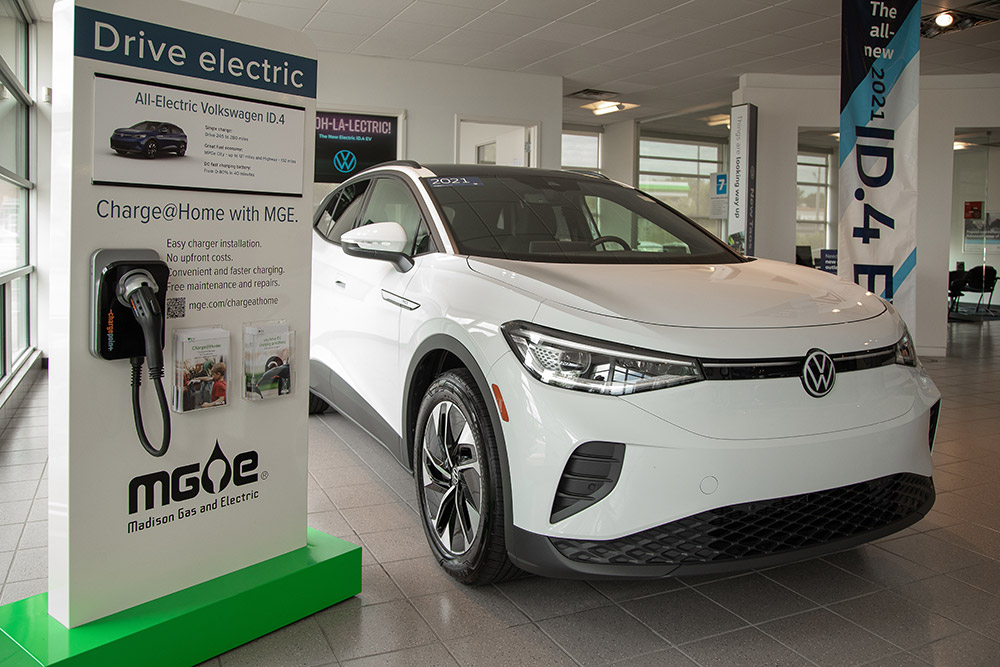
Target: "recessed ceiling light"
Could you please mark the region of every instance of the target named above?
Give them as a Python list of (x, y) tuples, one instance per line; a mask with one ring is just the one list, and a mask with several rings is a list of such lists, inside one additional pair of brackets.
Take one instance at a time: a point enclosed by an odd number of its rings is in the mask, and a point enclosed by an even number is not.
[(638, 104), (625, 103), (614, 100), (603, 100), (580, 106), (581, 108), (590, 109), (596, 115), (601, 115), (632, 109), (638, 107)]
[(935, 19), (936, 24), (941, 27), (947, 27), (951, 25), (954, 21), (954, 16), (947, 12), (943, 12), (937, 15)]

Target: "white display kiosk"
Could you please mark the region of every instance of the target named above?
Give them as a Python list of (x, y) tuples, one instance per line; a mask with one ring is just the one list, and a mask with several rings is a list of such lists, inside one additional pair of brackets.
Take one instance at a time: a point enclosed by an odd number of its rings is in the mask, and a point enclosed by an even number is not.
[[(312, 177), (316, 82), (315, 50), (302, 34), (177, 1), (61, 0), (54, 7), (52, 230), (51, 272), (49, 593), (0, 608), (0, 654), (25, 664), (133, 664), (138, 649), (144, 665), (192, 665), (360, 592), (360, 548), (306, 528), (308, 356)], [(130, 358), (156, 357), (151, 326), (163, 335), (163, 400), (143, 364), (136, 411)]]

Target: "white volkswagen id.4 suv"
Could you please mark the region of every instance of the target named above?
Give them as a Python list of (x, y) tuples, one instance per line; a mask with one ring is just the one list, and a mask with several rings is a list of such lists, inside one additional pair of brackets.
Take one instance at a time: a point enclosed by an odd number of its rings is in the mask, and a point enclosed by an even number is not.
[(419, 510), (431, 549), (443, 568), (465, 584), (489, 583), (525, 571), (562, 578), (651, 577), (756, 568), (846, 548), (901, 530), (926, 514), (934, 501), (931, 455), (941, 396), (918, 361), (906, 326), (890, 304), (859, 287), (817, 270), (740, 255), (682, 215), (647, 194), (598, 176), (536, 169), (464, 165), (421, 165), (409, 161), (380, 165), (351, 178), (325, 198), (314, 219), (310, 403), (312, 413), (333, 406), (381, 442), (414, 475)]

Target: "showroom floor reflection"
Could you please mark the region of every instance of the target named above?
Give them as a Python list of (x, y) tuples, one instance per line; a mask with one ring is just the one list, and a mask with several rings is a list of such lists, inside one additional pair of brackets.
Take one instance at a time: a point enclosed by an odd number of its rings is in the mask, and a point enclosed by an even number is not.
[[(814, 665), (956, 666), (995, 665), (1000, 654), (1000, 354), (1000, 330), (995, 322), (949, 324), (949, 357), (924, 361), (945, 397), (935, 454), (938, 499), (933, 511), (918, 525), (877, 543), (822, 558), (731, 577), (671, 579), (653, 582), (580, 582), (527, 578), (492, 587), (471, 590), (453, 583), (431, 559), (417, 518), (412, 478), (387, 453), (356, 427), (336, 414), (310, 418), (309, 525), (363, 546), (363, 592), (358, 596), (203, 664), (212, 667), (295, 667), (399, 665), (644, 665), (671, 666)], [(9, 602), (46, 590), (47, 546), (47, 383), (43, 378), (31, 390), (0, 439), (0, 567), (6, 573), (0, 602)]]

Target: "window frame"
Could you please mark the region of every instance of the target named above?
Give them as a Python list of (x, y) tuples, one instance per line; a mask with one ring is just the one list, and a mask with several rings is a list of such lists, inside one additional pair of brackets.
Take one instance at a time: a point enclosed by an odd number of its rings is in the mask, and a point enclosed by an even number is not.
[[(0, 390), (5, 390), (34, 350), (33, 332), (35, 305), (32, 296), (35, 287), (33, 279), (35, 269), (30, 260), (33, 249), (32, 236), (35, 186), (30, 177), (35, 160), (31, 140), (34, 124), (35, 102), (28, 88), (33, 62), (34, 34), (31, 29), (32, 19), (18, 0), (5, 2), (20, 30), (19, 57), (23, 59), (24, 81), (13, 71), (4, 56), (0, 53), (0, 84), (11, 93), (13, 99), (20, 109), (15, 138), (16, 146), (14, 172), (8, 166), (0, 165), (0, 179), (21, 190), (21, 203), (19, 207), (17, 236), (20, 243), (18, 264), (0, 273), (0, 378)], [(14, 299), (15, 283), (24, 280), (21, 290), (22, 304), (17, 304)], [(15, 317), (14, 310), (22, 307), (24, 312)], [(23, 341), (23, 347), (15, 348), (15, 341)], [(16, 333), (12, 328), (15, 324), (20, 328)]]
[[(703, 185), (707, 192), (711, 193), (712, 183), (710, 174), (724, 171), (724, 160), (727, 153), (724, 142), (656, 136), (641, 136), (638, 143), (636, 164), (638, 179), (638, 188), (647, 194), (673, 207), (721, 239), (725, 220), (710, 218), (707, 211), (688, 211), (678, 207), (676, 202), (662, 200), (656, 193), (644, 190), (643, 176), (663, 177), (681, 179), (696, 179), (700, 189)], [(654, 143), (693, 146), (697, 147), (697, 157), (655, 155), (644, 152), (650, 142)], [(643, 167), (643, 160), (654, 160), (694, 165), (694, 174), (668, 170), (656, 171)], [(713, 160), (701, 157), (703, 147), (716, 150), (716, 158)], [(710, 166), (708, 173), (702, 175), (702, 166)], [(694, 198), (698, 201), (698, 193)]]

